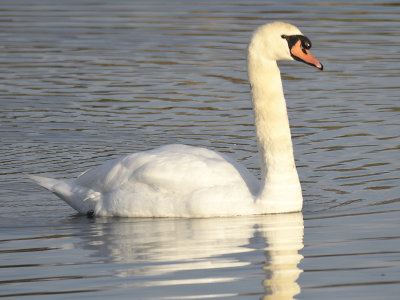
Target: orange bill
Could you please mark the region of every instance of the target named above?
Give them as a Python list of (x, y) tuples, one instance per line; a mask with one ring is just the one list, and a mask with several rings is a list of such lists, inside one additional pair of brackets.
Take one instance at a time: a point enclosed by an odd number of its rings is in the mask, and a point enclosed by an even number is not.
[(323, 65), (308, 51), (310, 50), (305, 49), (301, 46), (301, 42), (300, 40), (290, 49), (292, 56), (293, 56), (299, 60), (316, 67), (321, 70), (323, 69)]

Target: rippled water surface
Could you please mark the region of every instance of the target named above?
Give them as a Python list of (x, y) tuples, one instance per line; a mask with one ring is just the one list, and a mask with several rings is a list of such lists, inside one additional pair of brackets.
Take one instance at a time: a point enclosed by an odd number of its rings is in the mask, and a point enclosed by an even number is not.
[[(293, 299), (398, 299), (400, 283), (400, 141), (399, 51), (400, 5), (394, 1), (299, 2), (295, 1), (195, 1), (18, 1), (5, 0), (0, 2), (0, 163), (0, 298), (23, 299)], [(297, 164), (305, 201), (303, 213), (296, 214), (213, 219), (148, 219), (88, 218), (78, 215), (60, 200), (26, 180), (25, 173), (42, 174), (58, 178), (75, 176), (89, 168), (118, 155), (151, 148), (168, 143), (181, 143), (204, 146), (232, 155), (259, 177), (257, 150), (246, 70), (246, 46), (253, 30), (259, 25), (274, 20), (288, 21), (298, 26), (313, 42), (313, 53), (325, 66), (324, 73), (295, 62), (280, 63), (282, 72)]]

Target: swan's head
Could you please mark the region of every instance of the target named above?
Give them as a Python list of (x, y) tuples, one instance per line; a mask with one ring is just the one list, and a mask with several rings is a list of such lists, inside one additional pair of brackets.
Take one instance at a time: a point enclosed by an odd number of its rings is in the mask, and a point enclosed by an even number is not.
[(255, 32), (249, 46), (249, 54), (259, 56), (269, 60), (297, 60), (313, 66), (321, 70), (323, 69), (322, 64), (311, 54), (309, 50), (311, 47), (311, 41), (305, 36), (301, 32), (296, 26), (287, 23), (279, 22), (269, 23), (258, 28)]

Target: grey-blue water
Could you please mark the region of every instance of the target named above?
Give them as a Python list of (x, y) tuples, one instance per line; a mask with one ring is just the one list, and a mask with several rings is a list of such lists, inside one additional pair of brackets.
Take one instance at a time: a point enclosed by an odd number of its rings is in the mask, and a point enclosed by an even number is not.
[[(21, 299), (289, 299), (398, 299), (400, 290), (400, 80), (400, 3), (395, 1), (218, 1), (55, 1), (1, 0), (0, 8), (0, 298)], [(276, 19), (296, 24), (313, 42), (312, 52), (325, 66), (323, 73), (298, 62), (280, 63), (299, 174), (302, 183), (305, 205), (301, 214), (208, 219), (156, 219), (88, 218), (78, 215), (59, 199), (29, 181), (23, 173), (41, 174), (57, 178), (71, 177), (116, 156), (169, 143), (181, 143), (203, 146), (229, 154), (259, 176), (257, 149), (246, 69), (246, 47), (252, 32), (257, 26)]]

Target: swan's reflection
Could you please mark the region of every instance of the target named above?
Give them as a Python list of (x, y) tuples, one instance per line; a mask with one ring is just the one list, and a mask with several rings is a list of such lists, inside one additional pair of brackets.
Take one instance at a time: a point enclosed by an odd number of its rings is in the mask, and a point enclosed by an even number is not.
[[(303, 218), (301, 213), (296, 214), (286, 214), (229, 218), (197, 219), (112, 219), (98, 218), (92, 223), (89, 232), (82, 233), (83, 248), (90, 250), (93, 255), (104, 259), (118, 269), (112, 277), (124, 278), (124, 287), (127, 287), (127, 278), (131, 288), (148, 287), (156, 288), (175, 285), (176, 290), (183, 286), (204, 285), (202, 292), (206, 294), (209, 290), (208, 284), (218, 284), (220, 294), (215, 294), (218, 289), (214, 288), (214, 294), (201, 295), (202, 297), (238, 295), (244, 293), (259, 293), (260, 289), (252, 290), (262, 282), (265, 292), (261, 299), (291, 299), (301, 291), (296, 281), (301, 271), (297, 266), (302, 257), (298, 252), (303, 246)], [(265, 272), (265, 276), (255, 277), (261, 267)], [(192, 292), (189, 287), (186, 292)], [(246, 281), (251, 284), (246, 286)]]
[(297, 214), (273, 215), (268, 217), (268, 222), (264, 224), (264, 231), (267, 241), (267, 245), (265, 253), (267, 258), (267, 262), (264, 267), (267, 274), (266, 278), (263, 283), (266, 293), (262, 299), (292, 299), (296, 294), (300, 293), (300, 288), (296, 281), (302, 271), (297, 267), (303, 256), (297, 252), (303, 248), (303, 239), (304, 227), (302, 213)]

